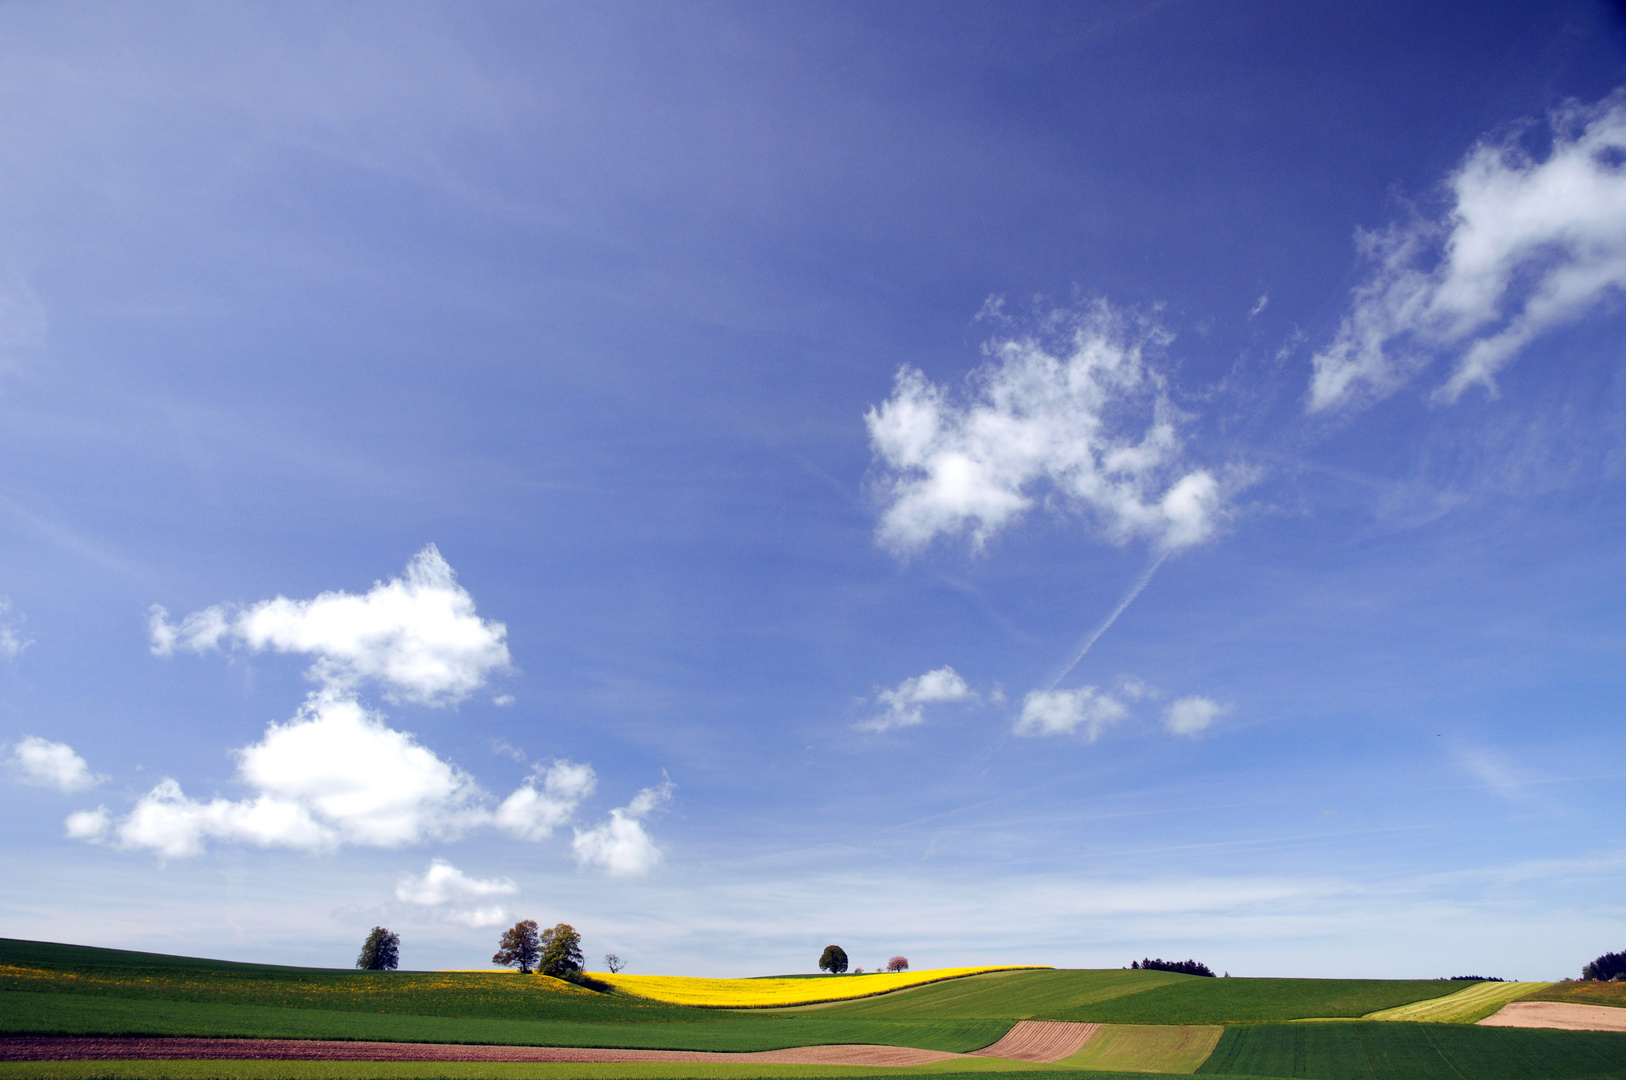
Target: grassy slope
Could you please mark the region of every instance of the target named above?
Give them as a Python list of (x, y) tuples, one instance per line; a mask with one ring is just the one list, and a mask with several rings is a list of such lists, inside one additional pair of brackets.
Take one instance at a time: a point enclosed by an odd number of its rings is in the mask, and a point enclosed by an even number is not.
[(1009, 1024), (1001, 1021), (951, 1020), (876, 1020), (810, 1017), (768, 1018), (707, 1010), (696, 1021), (593, 1022), (541, 1021), (386, 1014), (255, 1005), (14, 992), (0, 994), (0, 1033), (146, 1035), (217, 1037), (339, 1039), (737, 1051), (764, 1050), (823, 1043), (876, 1043), (960, 1052), (981, 1048), (1003, 1035)]
[(902, 1018), (913, 1017), (1074, 1020), (1146, 1025), (1175, 1024), (1179, 1025), (1271, 1022), (1313, 1017), (1361, 1017), (1369, 1012), (1442, 996), (1456, 989), (1451, 983), (1436, 980), (1422, 981), (1204, 978), (1157, 971), (1095, 970), (1063, 970), (1007, 973), (978, 976), (864, 1000), (816, 1007), (826, 1015)]
[(1080, 1052), (1059, 1063), (1076, 1068), (1190, 1074), (1207, 1060), (1224, 1031), (1219, 1026), (1167, 1026), (1105, 1025), (1092, 1036)]
[(1626, 1034), (1383, 1022), (1253, 1025), (1227, 1028), (1210, 1058), (1197, 1070), (1198, 1074), (1303, 1077), (1312, 1080), (1616, 1080), (1626, 1077)]
[(1530, 995), (1523, 1000), (1540, 1001), (1552, 1001), (1614, 1007), (1626, 1007), (1626, 983), (1611, 983), (1592, 981), (1573, 981), (1550, 984), (1544, 989)]
[(1539, 982), (1483, 982), (1469, 985), (1462, 990), (1444, 997), (1381, 1010), (1367, 1015), (1364, 1019), (1375, 1020), (1463, 1024), (1474, 1023), (1497, 1012), (1503, 1005), (1551, 985)]

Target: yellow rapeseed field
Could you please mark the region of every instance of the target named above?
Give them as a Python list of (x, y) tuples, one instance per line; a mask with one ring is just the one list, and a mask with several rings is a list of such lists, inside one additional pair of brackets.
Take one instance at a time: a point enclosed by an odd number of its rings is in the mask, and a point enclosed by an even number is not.
[(667, 1003), (716, 1008), (757, 1008), (793, 1006), (860, 998), (920, 985), (994, 971), (1021, 970), (1030, 966), (1002, 966), (954, 968), (907, 972), (801, 978), (714, 979), (687, 977), (593, 973), (593, 978), (606, 982), (627, 993)]

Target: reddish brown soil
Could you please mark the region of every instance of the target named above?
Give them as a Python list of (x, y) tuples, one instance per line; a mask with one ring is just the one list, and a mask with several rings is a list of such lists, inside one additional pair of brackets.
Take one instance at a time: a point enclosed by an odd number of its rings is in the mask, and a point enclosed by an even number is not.
[(760, 1062), (907, 1066), (931, 1063), (962, 1056), (943, 1052), (877, 1045), (829, 1045), (749, 1053), (342, 1041), (114, 1037), (0, 1036), (0, 1061), (87, 1060), (271, 1060), (533, 1062), (589, 1063), (594, 1062)]
[(1626, 1031), (1626, 1009), (1613, 1007), (1542, 1001), (1517, 1001), (1508, 1004), (1491, 1016), (1479, 1021), (1479, 1025), (1536, 1028), (1550, 1028), (1570, 1030)]
[(1097, 1024), (1024, 1020), (1019, 1022), (999, 1041), (968, 1056), (992, 1057), (1038, 1063), (1054, 1063), (1077, 1053), (1098, 1028)]
[(971, 1055), (880, 1045), (824, 1045), (745, 1053), (655, 1050), (346, 1041), (129, 1037), (0, 1036), (0, 1061), (93, 1060), (271, 1060), (527, 1062), (580, 1063), (611, 1062), (759, 1062), (877, 1066), (913, 1066), (969, 1056), (993, 1057), (1032, 1062), (1055, 1062), (1077, 1052), (1099, 1025), (1057, 1022), (1021, 1021), (996, 1043)]

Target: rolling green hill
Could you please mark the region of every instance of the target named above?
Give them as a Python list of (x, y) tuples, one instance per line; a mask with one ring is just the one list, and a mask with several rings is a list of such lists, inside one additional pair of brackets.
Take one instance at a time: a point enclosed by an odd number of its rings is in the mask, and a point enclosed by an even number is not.
[(1026, 971), (990, 973), (871, 998), (784, 1011), (808, 1012), (818, 1010), (828, 1015), (899, 1018), (915, 1017), (1078, 1020), (1128, 1024), (1213, 1024), (1270, 1022), (1307, 1018), (1359, 1017), (1374, 1011), (1445, 995), (1461, 987), (1441, 980), (1376, 980), (1207, 978), (1166, 972), (1110, 969)]

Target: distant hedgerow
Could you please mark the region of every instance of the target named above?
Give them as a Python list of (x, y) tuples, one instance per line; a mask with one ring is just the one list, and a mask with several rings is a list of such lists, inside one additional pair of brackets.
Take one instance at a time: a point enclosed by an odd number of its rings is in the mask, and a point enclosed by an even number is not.
[(1461, 975), (1450, 977), (1449, 981), (1495, 982), (1504, 982), (1504, 979), (1497, 977), (1488, 977), (1473, 975)]
[(1215, 977), (1214, 972), (1205, 964), (1189, 959), (1185, 961), (1165, 961), (1161, 959), (1145, 959), (1132, 963), (1130, 969), (1166, 971), (1206, 977)]

